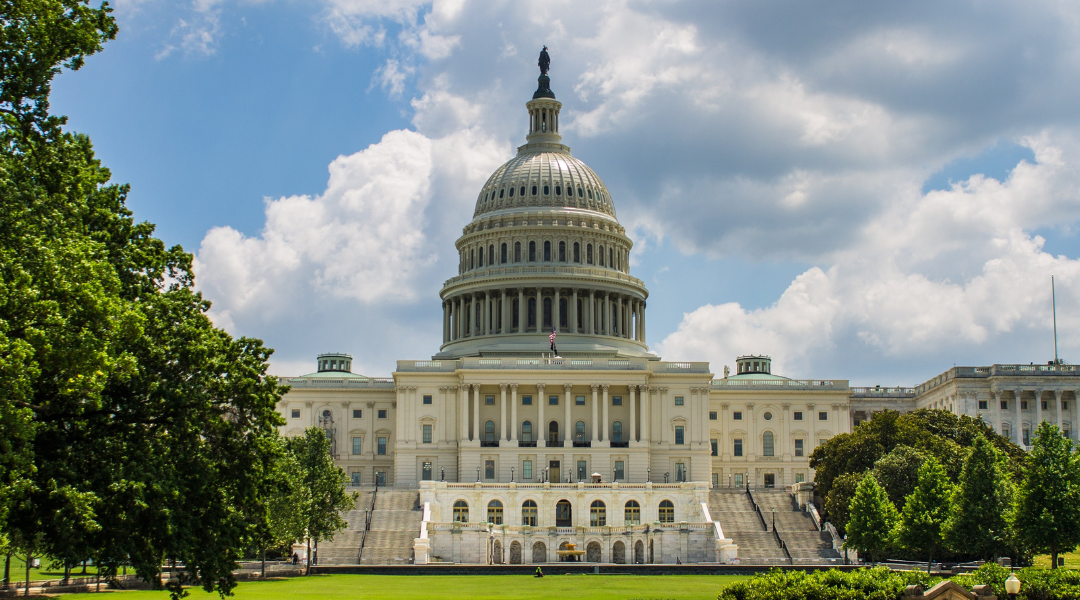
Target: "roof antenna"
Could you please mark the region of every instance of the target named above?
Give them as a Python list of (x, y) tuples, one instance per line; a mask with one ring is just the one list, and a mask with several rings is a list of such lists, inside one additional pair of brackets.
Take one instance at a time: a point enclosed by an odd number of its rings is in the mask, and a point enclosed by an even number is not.
[(1061, 364), (1058, 355), (1057, 329), (1056, 328), (1056, 292), (1053, 274), (1051, 278), (1052, 284), (1052, 295), (1053, 317), (1054, 346), (1055, 352), (1055, 365)]

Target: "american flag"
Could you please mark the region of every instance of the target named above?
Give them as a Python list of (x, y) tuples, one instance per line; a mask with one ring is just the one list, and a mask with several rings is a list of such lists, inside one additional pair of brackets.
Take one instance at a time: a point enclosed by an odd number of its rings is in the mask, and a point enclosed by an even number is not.
[(551, 344), (554, 344), (556, 336), (556, 329), (553, 329), (552, 333), (549, 336), (549, 340)]

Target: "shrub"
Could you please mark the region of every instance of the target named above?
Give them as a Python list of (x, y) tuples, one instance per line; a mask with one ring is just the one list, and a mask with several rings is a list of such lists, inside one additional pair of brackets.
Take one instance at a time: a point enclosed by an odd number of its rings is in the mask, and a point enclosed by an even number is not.
[(884, 567), (848, 571), (828, 570), (810, 572), (774, 569), (748, 580), (731, 584), (724, 588), (718, 596), (719, 600), (899, 600), (907, 585), (916, 584), (927, 588), (941, 580), (920, 571), (893, 572)]

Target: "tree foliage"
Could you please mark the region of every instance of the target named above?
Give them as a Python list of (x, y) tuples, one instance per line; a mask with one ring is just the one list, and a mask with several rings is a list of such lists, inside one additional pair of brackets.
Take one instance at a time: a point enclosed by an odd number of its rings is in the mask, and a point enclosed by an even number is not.
[(929, 457), (919, 469), (916, 487), (908, 497), (901, 512), (897, 535), (897, 542), (905, 548), (927, 558), (928, 566), (944, 546), (944, 530), (945, 522), (950, 512), (950, 504), (953, 493), (953, 487), (949, 480), (941, 463), (934, 457)]
[(848, 510), (847, 533), (845, 547), (857, 550), (861, 557), (869, 558), (874, 562), (882, 558), (891, 545), (894, 537), (894, 529), (898, 519), (896, 509), (872, 473), (867, 472), (859, 483)]
[(1044, 421), (1038, 427), (1016, 494), (1013, 524), (1018, 541), (1031, 552), (1051, 554), (1052, 568), (1057, 567), (1057, 557), (1060, 553), (1070, 551), (1080, 544), (1080, 456), (1069, 439), (1065, 438), (1056, 426)]
[(311, 427), (305, 430), (304, 436), (286, 439), (287, 451), (296, 463), (300, 482), (297, 492), (292, 498), (294, 509), (298, 514), (309, 541), (332, 540), (336, 532), (347, 526), (341, 514), (354, 508), (357, 494), (346, 493), (347, 475), (337, 466), (330, 454), (330, 441), (318, 427)]
[(919, 467), (927, 460), (927, 454), (907, 445), (899, 445), (875, 462), (872, 471), (875, 477), (885, 490), (889, 497), (898, 510), (902, 509), (908, 496), (915, 488), (917, 484)]
[(1011, 480), (1003, 471), (1001, 453), (983, 437), (978, 437), (965, 461), (951, 504), (951, 511), (946, 522), (945, 537), (947, 545), (955, 552), (978, 556), (986, 561), (1008, 553), (1009, 529), (1007, 518), (1014, 490)]

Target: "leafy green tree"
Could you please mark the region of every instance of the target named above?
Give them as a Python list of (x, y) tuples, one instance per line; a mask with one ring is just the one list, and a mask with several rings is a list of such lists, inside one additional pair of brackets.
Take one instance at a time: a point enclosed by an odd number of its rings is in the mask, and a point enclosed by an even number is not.
[(336, 465), (330, 453), (331, 442), (318, 427), (311, 427), (305, 430), (304, 436), (287, 439), (287, 447), (299, 466), (301, 486), (293, 497), (306, 533), (310, 571), (311, 541), (317, 545), (319, 540), (332, 540), (336, 532), (348, 526), (341, 514), (354, 508), (358, 494), (346, 492), (347, 478), (343, 470)]
[(1047, 553), (1051, 554), (1052, 568), (1056, 568), (1058, 554), (1073, 550), (1080, 542), (1080, 456), (1069, 439), (1065, 438), (1056, 426), (1044, 420), (1037, 428), (1032, 448), (1028, 456), (1016, 494), (1013, 521), (1014, 534), (1026, 549), (1040, 554)]
[(266, 453), (265, 475), (262, 479), (263, 490), (261, 495), (263, 499), (262, 509), (256, 516), (254, 540), (259, 551), (262, 565), (262, 576), (265, 577), (265, 557), (267, 549), (279, 549), (288, 554), (292, 543), (304, 538), (305, 526), (303, 515), (298, 508), (298, 504), (306, 495), (306, 491), (303, 487), (303, 474), (296, 456), (287, 450), (285, 440), (280, 437), (268, 441), (273, 444), (273, 449)]
[(849, 509), (851, 502), (855, 495), (857, 487), (862, 480), (864, 474), (852, 473), (847, 473), (835, 479), (832, 488), (825, 500), (825, 508), (829, 516), (829, 520), (837, 529), (841, 535), (845, 535), (847, 523), (849, 519)]
[(846, 528), (847, 535), (843, 547), (857, 550), (862, 557), (869, 557), (872, 562), (880, 560), (891, 545), (897, 520), (897, 511), (884, 490), (871, 473), (867, 472), (859, 483), (848, 510), (848, 518)]
[(1012, 482), (1003, 471), (1001, 453), (983, 437), (978, 437), (975, 441), (965, 462), (951, 504), (951, 510), (945, 525), (945, 537), (947, 545), (956, 553), (974, 555), (985, 560), (992, 560), (1007, 551), (1009, 535), (1007, 517), (1012, 500), (1013, 490)]
[(917, 449), (904, 445), (898, 445), (874, 464), (873, 471), (875, 477), (885, 489), (890, 499), (898, 510), (902, 510), (907, 496), (914, 490), (917, 484), (919, 467), (927, 460), (927, 454)]
[(917, 485), (914, 490), (906, 499), (905, 505), (900, 515), (897, 539), (901, 546), (910, 551), (927, 556), (929, 573), (933, 558), (944, 546), (944, 530), (945, 522), (950, 512), (950, 505), (953, 493), (953, 486), (950, 482), (941, 463), (935, 458), (931, 457), (919, 468)]

